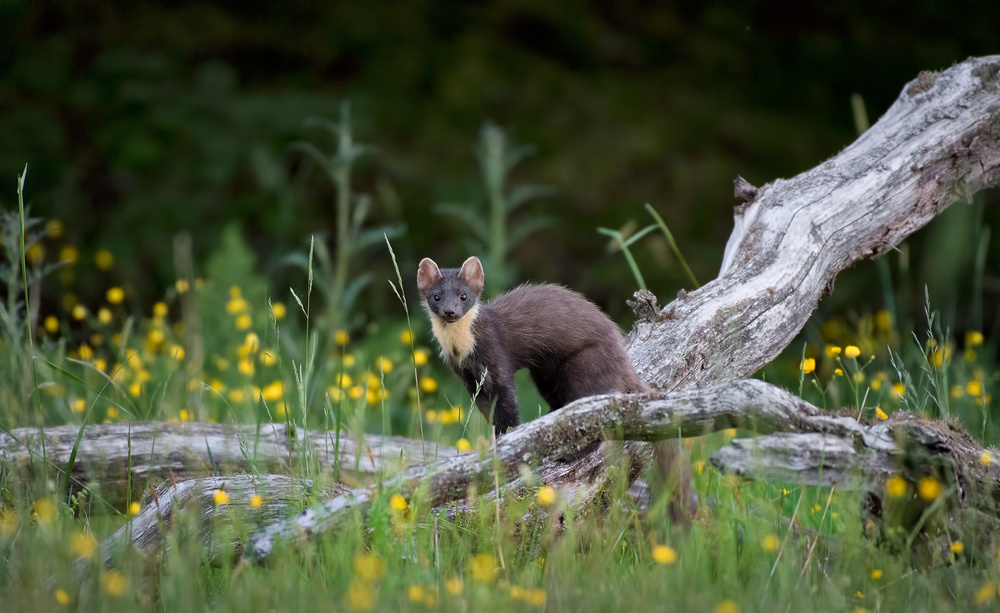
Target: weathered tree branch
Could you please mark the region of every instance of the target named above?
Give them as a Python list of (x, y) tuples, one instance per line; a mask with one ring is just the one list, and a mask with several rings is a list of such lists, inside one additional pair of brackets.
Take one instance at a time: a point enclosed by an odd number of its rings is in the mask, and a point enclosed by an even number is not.
[(833, 158), (789, 180), (778, 180), (760, 187), (754, 199), (736, 209), (734, 230), (727, 244), (718, 278), (697, 290), (684, 293), (664, 308), (656, 321), (638, 321), (628, 338), (629, 354), (641, 376), (659, 389), (676, 389), (749, 376), (778, 355), (800, 331), (839, 272), (860, 260), (885, 253), (950, 205), (1000, 181), (1000, 55), (969, 59), (940, 73), (925, 72), (906, 85), (894, 104), (867, 132)]
[[(394, 471), (407, 466), (457, 454), (454, 448), (397, 437), (366, 436), (360, 444), (353, 434), (301, 429), (280, 424), (262, 424), (258, 427), (200, 423), (131, 422), (86, 425), (71, 475), (74, 492), (87, 488), (97, 499), (117, 508), (124, 508), (126, 499), (139, 500), (148, 489), (168, 479), (177, 480), (242, 472), (292, 474), (304, 465), (351, 480), (361, 481), (390, 467)], [(9, 434), (0, 433), (0, 461), (17, 470), (65, 472), (80, 426), (69, 425), (46, 428), (18, 428)]]
[[(730, 428), (741, 428), (765, 434), (776, 433), (753, 441), (739, 441), (734, 449), (724, 448), (711, 459), (720, 470), (748, 477), (757, 476), (799, 484), (834, 485), (879, 493), (886, 477), (902, 473), (914, 483), (924, 475), (941, 473), (939, 478), (960, 488), (966, 505), (994, 511), (1000, 504), (1000, 457), (983, 450), (968, 435), (941, 422), (931, 422), (900, 413), (888, 420), (865, 427), (852, 417), (832, 415), (779, 388), (759, 380), (741, 380), (699, 389), (670, 392), (658, 397), (605, 395), (586, 398), (518, 427), (498, 441), (495, 458), (466, 455), (408, 469), (382, 484), (382, 488), (411, 496), (421, 487), (434, 507), (463, 497), (470, 484), (490, 476), (495, 465), (509, 478), (517, 475), (522, 464), (532, 467), (558, 465), (557, 459), (584, 449), (595, 440), (608, 439), (650, 441), (679, 436), (690, 437)], [(268, 557), (276, 540), (294, 539), (329, 530), (357, 510), (368, 511), (372, 492), (360, 487), (307, 510), (289, 522), (280, 522), (255, 536), (243, 559), (258, 560)], [(981, 463), (982, 454), (989, 453), (993, 462)], [(920, 463), (903, 461), (920, 455)], [(775, 459), (758, 465), (759, 459)]]

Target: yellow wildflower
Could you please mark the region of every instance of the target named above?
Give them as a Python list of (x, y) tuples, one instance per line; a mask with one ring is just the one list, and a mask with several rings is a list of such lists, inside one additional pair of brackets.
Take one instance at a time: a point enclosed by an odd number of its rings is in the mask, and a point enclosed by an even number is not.
[(55, 316), (49, 315), (44, 320), (43, 325), (46, 331), (50, 334), (54, 334), (58, 331), (60, 326), (59, 321)]
[(384, 564), (378, 555), (370, 553), (365, 553), (356, 555), (353, 560), (353, 564), (355, 572), (358, 578), (365, 582), (372, 583), (376, 582), (381, 579), (385, 572)]
[(235, 323), (236, 329), (240, 330), (244, 330), (249, 329), (252, 325), (252, 317), (248, 314), (244, 313), (237, 317)]
[(878, 329), (884, 331), (888, 331), (892, 328), (893, 319), (892, 314), (886, 310), (879, 310), (875, 316), (875, 324)]
[(13, 536), (17, 531), (20, 524), (18, 516), (10, 510), (0, 511), (0, 536), (7, 537)]
[(165, 333), (160, 328), (154, 328), (149, 330), (147, 334), (147, 343), (153, 347), (157, 347), (163, 343), (165, 339)]
[(355, 366), (356, 362), (355, 357), (351, 354), (345, 354), (343, 358), (343, 365), (348, 368)]
[(992, 582), (988, 582), (977, 590), (974, 599), (974, 603), (978, 606), (985, 604), (997, 596), (998, 590), (997, 584)]
[(966, 385), (966, 393), (971, 396), (976, 397), (980, 396), (982, 393), (982, 386), (981, 382), (975, 380), (971, 380)]
[(467, 452), (471, 450), (471, 445), (469, 441), (464, 438), (460, 438), (456, 443), (456, 447), (459, 452)]
[(213, 494), (213, 500), (214, 504), (218, 506), (227, 505), (231, 499), (229, 495), (226, 491), (219, 489), (221, 490), (216, 490)]
[(875, 569), (871, 571), (871, 578), (875, 580), (881, 579), (883, 575), (882, 571), (879, 569)]
[(848, 345), (844, 350), (844, 355), (848, 358), (856, 358), (860, 356), (860, 351), (859, 347), (852, 345)]
[(652, 557), (655, 562), (662, 565), (670, 565), (676, 562), (677, 556), (676, 552), (672, 547), (665, 545), (655, 545), (652, 549)]
[(405, 330), (400, 333), (400, 340), (402, 344), (409, 345), (412, 341), (412, 336), (409, 330)]
[(276, 302), (271, 304), (271, 312), (276, 320), (284, 319), (287, 311), (285, 304), (280, 302)]
[(356, 580), (352, 580), (347, 591), (347, 605), (351, 610), (358, 611), (368, 611), (372, 610), (374, 606), (375, 596), (374, 589), (370, 584)]
[(475, 581), (482, 583), (494, 581), (496, 568), (496, 562), (494, 556), (490, 554), (476, 554), (470, 560), (468, 564), (468, 569), (470, 574)]
[(246, 398), (244, 390), (238, 388), (230, 391), (229, 396), (230, 400), (236, 403), (240, 403), (244, 402)]
[(276, 352), (272, 350), (266, 350), (260, 353), (260, 362), (265, 366), (274, 366), (277, 362)]
[(71, 313), (74, 319), (78, 320), (82, 320), (86, 318), (88, 312), (85, 306), (78, 304), (72, 307)]
[(960, 541), (955, 541), (951, 543), (951, 549), (952, 553), (957, 555), (962, 553), (964, 549), (964, 544)]
[(425, 591), (423, 586), (417, 585), (410, 585), (408, 588), (408, 599), (413, 602), (422, 602), (425, 597)]
[(79, 253), (76, 247), (67, 245), (60, 250), (59, 257), (59, 261), (69, 264), (73, 264), (77, 262), (79, 258)]
[(434, 378), (426, 376), (421, 378), (420, 382), (420, 386), (422, 391), (429, 394), (435, 392), (438, 388), (438, 384)]
[(990, 466), (993, 462), (993, 456), (991, 452), (984, 450), (979, 457), (981, 465), (986, 466)]
[(835, 368), (834, 373), (837, 376), (843, 376), (843, 370), (840, 368)]
[(801, 368), (804, 374), (808, 374), (815, 371), (816, 363), (814, 358), (807, 358), (802, 361)]
[(732, 600), (722, 600), (714, 609), (714, 613), (740, 613), (740, 608), (739, 604)]
[(134, 397), (139, 397), (142, 393), (142, 386), (140, 382), (136, 381), (131, 384), (129, 388), (129, 393)]
[(254, 375), (255, 367), (253, 361), (247, 358), (244, 358), (238, 361), (238, 370), (241, 374), (248, 375)]
[(261, 507), (262, 503), (262, 497), (259, 495), (253, 495), (249, 500), (249, 506), (255, 509)]
[(70, 548), (71, 552), (77, 557), (89, 560), (93, 559), (98, 547), (97, 542), (93, 535), (87, 532), (80, 532), (71, 537)]
[(888, 496), (892, 498), (899, 498), (905, 495), (908, 488), (906, 480), (897, 475), (892, 477), (887, 480), (885, 489)]
[(421, 349), (418, 349), (413, 352), (413, 358), (415, 365), (419, 366), (424, 365), (428, 362), (428, 356), (427, 352)]
[(393, 494), (390, 498), (390, 506), (393, 510), (401, 512), (407, 509), (408, 505), (407, 500), (402, 496), (398, 494)]
[(44, 260), (45, 254), (45, 246), (39, 243), (36, 243), (27, 248), (26, 257), (29, 262), (33, 264), (39, 264)]
[(875, 407), (875, 413), (878, 418), (882, 420), (886, 420), (888, 419), (888, 415), (882, 410), (880, 406)]
[(129, 507), (129, 514), (134, 516), (139, 514), (142, 509), (141, 504), (137, 501), (133, 501)]
[(118, 419), (120, 413), (118, 407), (108, 407), (106, 410), (106, 418), (109, 420), (113, 420)]
[(262, 395), (264, 400), (269, 402), (279, 400), (283, 395), (283, 383), (279, 380), (271, 383), (264, 387), (262, 391)]
[(82, 413), (86, 407), (86, 403), (84, 399), (73, 399), (70, 403), (70, 408), (72, 412), (77, 413)]
[(781, 544), (780, 539), (774, 535), (768, 535), (763, 538), (762, 543), (762, 547), (765, 551), (773, 553), (779, 551)]
[(168, 307), (165, 302), (159, 301), (154, 304), (152, 310), (154, 317), (162, 318), (167, 316), (168, 312)]
[(358, 399), (365, 395), (365, 390), (360, 386), (353, 386), (348, 390), (348, 394), (349, 398), (354, 399)]
[(249, 306), (246, 300), (240, 296), (236, 296), (230, 298), (226, 305), (226, 310), (229, 315), (236, 315), (245, 312)]
[(108, 249), (101, 249), (95, 253), (95, 263), (98, 268), (102, 270), (109, 270), (114, 264), (114, 256)]
[(549, 506), (555, 503), (557, 496), (557, 492), (551, 487), (547, 486), (541, 486), (538, 490), (536, 497), (538, 502), (541, 506)]
[(64, 227), (62, 221), (57, 219), (52, 219), (47, 221), (45, 227), (47, 235), (52, 238), (58, 238), (62, 236)]
[(736, 436), (737, 430), (734, 428), (728, 428), (723, 431), (723, 434), (725, 438), (730, 439), (734, 438)]
[(40, 525), (46, 526), (52, 524), (56, 517), (56, 506), (51, 500), (43, 498), (36, 501), (33, 506), (32, 510), (35, 518)]
[(55, 591), (54, 597), (59, 605), (65, 606), (69, 605), (72, 601), (71, 597), (66, 591), (60, 588)]
[(540, 588), (531, 590), (526, 599), (533, 605), (537, 607), (544, 607), (547, 600), (547, 594), (545, 590)]
[(965, 342), (967, 346), (975, 346), (983, 344), (984, 340), (984, 336), (981, 332), (973, 330), (966, 333)]
[(107, 570), (101, 577), (101, 586), (104, 591), (110, 595), (116, 597), (121, 597), (129, 590), (129, 581), (127, 577), (118, 571), (114, 570)]
[(345, 330), (341, 329), (336, 331), (335, 336), (335, 340), (337, 344), (342, 346), (346, 345), (349, 341), (349, 333)]
[(892, 388), (895, 395), (901, 398), (904, 396), (905, 390), (905, 386), (901, 383), (895, 383)]
[(918, 484), (918, 492), (921, 498), (929, 502), (935, 500), (942, 493), (943, 485), (938, 481), (932, 477), (927, 476), (922, 478)]
[(448, 592), (453, 595), (457, 595), (461, 593), (463, 588), (463, 584), (462, 579), (456, 576), (449, 579), (445, 582), (445, 587)]
[(827, 345), (825, 348), (825, 353), (827, 357), (832, 358), (838, 356), (842, 352), (842, 348), (838, 346), (834, 345)]
[(376, 367), (384, 373), (390, 373), (393, 369), (393, 365), (389, 358), (381, 357), (376, 360)]
[(190, 285), (187, 279), (178, 279), (175, 283), (175, 288), (178, 294), (184, 294), (190, 289)]

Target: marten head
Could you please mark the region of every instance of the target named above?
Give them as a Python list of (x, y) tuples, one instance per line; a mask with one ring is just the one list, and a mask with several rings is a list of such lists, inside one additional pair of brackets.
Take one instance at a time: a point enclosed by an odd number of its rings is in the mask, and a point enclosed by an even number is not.
[(440, 269), (434, 261), (425, 257), (419, 264), (417, 279), (419, 290), (429, 311), (447, 323), (454, 323), (467, 314), (478, 302), (484, 286), (484, 272), (480, 259), (470, 256), (459, 269)]

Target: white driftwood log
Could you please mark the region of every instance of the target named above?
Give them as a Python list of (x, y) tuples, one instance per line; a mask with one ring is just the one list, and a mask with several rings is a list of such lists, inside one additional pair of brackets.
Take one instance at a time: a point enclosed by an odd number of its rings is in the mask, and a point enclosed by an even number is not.
[[(89, 425), (84, 429), (71, 475), (72, 491), (88, 489), (95, 498), (116, 508), (124, 508), (126, 499), (138, 500), (149, 489), (168, 479), (175, 481), (197, 477), (244, 472), (294, 474), (303, 463), (330, 474), (338, 472), (342, 478), (360, 481), (388, 468), (394, 471), (438, 458), (456, 456), (456, 449), (404, 438), (367, 435), (361, 443), (351, 433), (300, 429), (280, 424), (264, 423), (259, 427), (201, 423), (127, 422)], [(54, 474), (65, 472), (80, 426), (69, 425), (46, 428), (21, 428), (0, 434), (0, 462), (21, 470), (42, 471), (49, 467)]]
[(885, 253), (954, 202), (969, 200), (974, 192), (1000, 183), (1000, 55), (969, 59), (942, 72), (925, 72), (907, 85), (892, 106), (867, 132), (833, 158), (791, 179), (773, 181), (754, 191), (736, 190), (749, 200), (736, 208), (734, 230), (728, 242), (718, 278), (697, 290), (685, 293), (647, 320), (638, 322), (628, 338), (630, 356), (645, 381), (660, 389), (678, 389), (749, 376), (778, 355), (799, 332), (838, 273), (858, 261)]
[[(860, 259), (883, 254), (950, 205), (1000, 181), (1000, 55), (970, 59), (939, 73), (923, 73), (906, 86), (892, 107), (870, 130), (834, 158), (792, 179), (775, 181), (758, 189), (738, 183), (736, 193), (745, 200), (736, 210), (736, 227), (728, 243), (718, 279), (695, 291), (683, 293), (660, 311), (649, 295), (639, 298), (648, 310), (627, 338), (629, 354), (641, 376), (659, 390), (683, 390), (748, 376), (779, 354), (799, 332), (838, 273)], [(497, 447), (501, 465), (509, 472), (513, 463), (544, 462), (560, 457), (558, 441), (581, 425), (559, 419), (570, 414), (574, 420), (597, 420), (593, 403), (618, 402), (635, 410), (643, 404), (638, 398), (612, 400), (605, 398), (580, 401), (507, 434)], [(248, 558), (260, 560), (270, 554), (275, 537), (292, 538), (332, 528), (344, 508), (367, 504), (371, 493), (361, 490), (314, 507), (294, 519), (271, 526), (254, 538)], [(391, 483), (404, 490), (425, 479), (432, 500), (440, 502), (465, 496), (465, 488), (457, 485), (490, 470), (489, 462), (457, 458), (404, 472)], [(599, 452), (578, 459), (594, 484), (608, 477)], [(655, 430), (656, 436), (673, 437), (677, 432)], [(637, 449), (626, 448), (634, 460), (642, 461)]]

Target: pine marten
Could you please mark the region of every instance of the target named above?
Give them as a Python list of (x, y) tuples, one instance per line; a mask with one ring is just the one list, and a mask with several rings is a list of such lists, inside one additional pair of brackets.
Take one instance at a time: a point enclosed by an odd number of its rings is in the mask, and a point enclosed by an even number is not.
[[(442, 269), (427, 257), (419, 263), (417, 282), (444, 360), (457, 374), (487, 419), (491, 419), (497, 436), (518, 425), (520, 420), (514, 374), (527, 367), (541, 396), (554, 411), (580, 398), (605, 393), (649, 392), (653, 390), (639, 377), (624, 350), (624, 339), (618, 326), (591, 302), (576, 292), (555, 284), (522, 285), (486, 303), (479, 302), (484, 286), (484, 272), (479, 258), (469, 256), (460, 269)], [(697, 506), (689, 493), (690, 477), (687, 462), (682, 462), (680, 440), (670, 439), (654, 443), (653, 450), (660, 477), (659, 489), (674, 492), (670, 510), (675, 521), (687, 522)]]
[(484, 272), (479, 258), (469, 257), (459, 269), (441, 269), (429, 257), (420, 261), (417, 280), (443, 359), (459, 377), (488, 420), (491, 416), (497, 436), (519, 424), (519, 409), (514, 376), (516, 371), (527, 368), (542, 398), (555, 410), (579, 398), (611, 392), (646, 392), (651, 390), (639, 377), (624, 351), (624, 340), (619, 327), (595, 305), (580, 294), (558, 285), (522, 285), (486, 303), (480, 301), (484, 285)]

